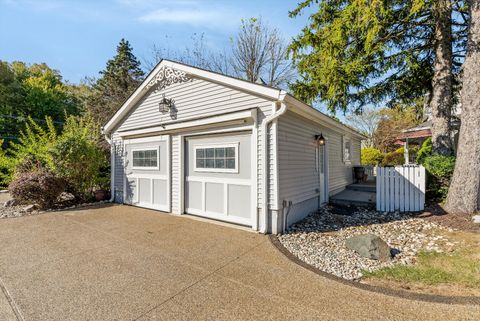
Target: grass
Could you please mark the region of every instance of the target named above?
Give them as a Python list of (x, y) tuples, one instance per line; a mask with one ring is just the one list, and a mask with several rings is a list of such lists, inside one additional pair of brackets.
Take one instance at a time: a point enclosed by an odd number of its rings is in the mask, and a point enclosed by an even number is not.
[(472, 233), (462, 232), (453, 232), (446, 236), (462, 243), (453, 253), (419, 252), (417, 264), (410, 266), (400, 265), (386, 268), (371, 272), (367, 271), (363, 271), (364, 278), (374, 280), (383, 280), (396, 282), (405, 285), (435, 286), (444, 285), (452, 285), (461, 288), (480, 290), (480, 235)]

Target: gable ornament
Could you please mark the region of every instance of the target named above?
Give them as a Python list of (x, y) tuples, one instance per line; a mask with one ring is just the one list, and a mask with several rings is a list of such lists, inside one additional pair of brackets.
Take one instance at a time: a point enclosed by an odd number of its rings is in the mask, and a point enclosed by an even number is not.
[(153, 79), (146, 85), (145, 90), (149, 90), (150, 88), (155, 87), (155, 91), (159, 91), (173, 84), (187, 82), (191, 81), (192, 79), (187, 73), (167, 66), (162, 66), (159, 70)]

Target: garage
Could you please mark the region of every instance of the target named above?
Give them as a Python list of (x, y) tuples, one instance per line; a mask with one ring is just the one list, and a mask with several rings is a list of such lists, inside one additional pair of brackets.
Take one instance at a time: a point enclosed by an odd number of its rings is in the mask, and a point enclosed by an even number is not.
[(170, 162), (169, 151), (170, 147), (169, 140), (169, 136), (158, 136), (153, 137), (125, 140), (125, 155), (124, 196), (125, 203), (132, 205), (164, 211), (170, 211)]
[(251, 226), (253, 213), (252, 208), (252, 190), (251, 145), (252, 136), (251, 132), (240, 132), (220, 135), (192, 136), (185, 138), (185, 212), (191, 214), (224, 221), (244, 225)]

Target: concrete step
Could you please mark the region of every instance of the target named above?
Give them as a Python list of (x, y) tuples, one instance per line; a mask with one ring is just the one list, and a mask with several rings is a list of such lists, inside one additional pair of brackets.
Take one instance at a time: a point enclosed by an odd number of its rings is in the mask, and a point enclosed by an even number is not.
[(329, 202), (334, 205), (347, 206), (353, 206), (374, 208), (376, 205), (376, 193), (374, 192), (353, 190), (349, 189), (345, 189), (345, 190), (341, 192), (330, 197)]
[(346, 189), (356, 191), (372, 192), (375, 193), (376, 191), (376, 185), (371, 183), (355, 183), (347, 186), (346, 185)]

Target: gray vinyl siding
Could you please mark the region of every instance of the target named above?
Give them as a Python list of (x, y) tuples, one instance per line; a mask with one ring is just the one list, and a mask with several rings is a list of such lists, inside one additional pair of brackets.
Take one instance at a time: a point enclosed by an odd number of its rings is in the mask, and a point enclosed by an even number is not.
[[(198, 79), (194, 79), (193, 81), (171, 85), (160, 92), (156, 92), (152, 88), (148, 93), (137, 105), (119, 127), (119, 131), (129, 130), (153, 126), (158, 126), (159, 124), (189, 120), (242, 110), (260, 107), (264, 105), (268, 100), (218, 84)], [(162, 98), (164, 93), (168, 99), (173, 99), (177, 112), (172, 119), (171, 114), (163, 114), (158, 111), (158, 105)]]
[(319, 186), (318, 173), (316, 170), (316, 163), (314, 135), (321, 133), (327, 138), (328, 168), (328, 181), (330, 194), (344, 187), (352, 182), (352, 171), (351, 167), (360, 163), (360, 141), (351, 137), (352, 153), (352, 160), (350, 165), (343, 162), (342, 149), (342, 138), (343, 134), (340, 129), (337, 130), (326, 127), (293, 113), (289, 111), (278, 120), (279, 125), (278, 130), (278, 139), (279, 143), (278, 150), (279, 182), (279, 200), (290, 200), (294, 203), (302, 202), (308, 199), (315, 198), (317, 194), (316, 190)]

